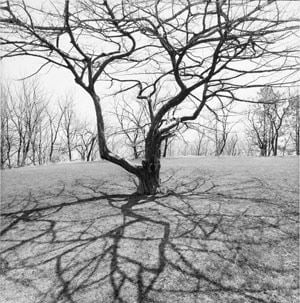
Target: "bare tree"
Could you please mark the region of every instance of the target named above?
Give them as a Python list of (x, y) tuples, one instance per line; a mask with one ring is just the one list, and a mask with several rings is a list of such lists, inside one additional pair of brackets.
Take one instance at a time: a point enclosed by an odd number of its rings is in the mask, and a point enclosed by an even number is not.
[(8, 167), (10, 167), (10, 153), (11, 143), (9, 138), (8, 125), (8, 116), (6, 108), (2, 105), (4, 105), (4, 103), (1, 103), (1, 168), (2, 170), (5, 166), (7, 162), (8, 163)]
[(168, 153), (169, 150), (171, 145), (175, 138), (174, 134), (173, 136), (171, 136), (165, 137), (165, 138), (162, 142), (163, 146), (162, 153), (162, 157), (165, 158), (167, 157)]
[(75, 138), (76, 143), (75, 148), (80, 155), (81, 159), (81, 160), (89, 162), (89, 161), (93, 161), (95, 158), (95, 147), (97, 138), (96, 131), (91, 128), (85, 120), (84, 122), (78, 123), (77, 127), (76, 140)]
[(37, 82), (22, 81), (20, 89), (11, 90), (13, 89), (8, 89), (8, 97), (6, 110), (8, 111), (9, 115), (8, 119), (11, 126), (10, 131), (12, 136), (14, 137), (16, 149), (16, 167), (23, 166), (30, 163), (36, 164), (36, 146), (35, 142), (38, 135), (43, 118), (43, 114), (45, 109), (45, 100), (42, 92), (39, 87)]
[(268, 156), (272, 155), (276, 156), (278, 151), (278, 142), (279, 138), (282, 134), (282, 128), (284, 120), (287, 115), (289, 111), (289, 107), (288, 100), (282, 95), (277, 92), (277, 93), (270, 87), (265, 87), (260, 90), (259, 95), (259, 104), (254, 106), (254, 110), (250, 109), (248, 117), (251, 124), (251, 129), (250, 133), (260, 150), (260, 156)]
[(229, 119), (231, 115), (232, 103), (230, 103), (225, 106), (222, 102), (218, 102), (221, 107), (215, 108), (209, 107), (209, 111), (204, 120), (203, 118), (200, 122), (195, 123), (191, 123), (187, 126), (191, 129), (196, 133), (196, 137), (193, 148), (194, 149), (193, 154), (198, 155), (205, 154), (206, 156), (209, 152), (217, 156), (222, 155), (225, 150), (227, 146), (227, 142), (230, 134), (235, 124), (231, 121)]
[(238, 141), (239, 143), (238, 136), (236, 134), (231, 136), (230, 136), (228, 140), (227, 141), (225, 149), (225, 153), (228, 155), (232, 156), (236, 156), (240, 154), (241, 152), (240, 148), (238, 146)]
[(57, 143), (59, 135), (59, 132), (61, 128), (62, 121), (65, 115), (66, 107), (64, 106), (60, 106), (60, 110), (56, 109), (56, 110), (47, 109), (48, 130), (49, 150), (49, 161), (52, 162), (54, 161), (53, 156), (53, 155), (55, 151), (55, 147)]
[[(8, 1), (0, 7), (4, 15), (0, 18), (2, 57), (8, 58), (27, 55), (44, 59), (45, 63), (38, 70), (49, 64), (54, 64), (71, 72), (77, 84), (87, 92), (94, 104), (96, 113), (99, 150), (102, 158), (121, 166), (139, 178), (139, 193), (155, 194), (159, 186), (161, 143), (173, 133), (177, 131), (180, 124), (196, 119), (207, 104), (218, 98), (242, 101), (247, 101), (240, 96), (239, 89), (256, 87), (267, 81), (267, 73), (284, 72), (296, 69), (295, 50), (288, 48), (288, 39), (298, 27), (295, 20), (282, 15), (284, 9), (275, 1), (199, 1), (194, 0), (178, 1), (110, 1), (78, 0), (72, 6), (68, 0), (64, 1), (64, 5), (56, 4), (51, 1), (47, 7), (32, 7), (25, 1)], [(100, 91), (98, 85), (99, 81), (111, 80), (112, 90), (133, 101), (144, 102), (149, 113), (149, 126), (144, 144), (145, 156), (141, 164), (135, 164), (113, 153), (108, 149)], [(178, 109), (176, 116), (171, 120), (166, 116)], [(282, 83), (282, 76), (272, 81), (274, 85)]]
[(12, 167), (11, 154), (13, 146), (13, 138), (11, 130), (10, 120), (9, 116), (8, 101), (9, 96), (8, 96), (6, 88), (2, 85), (1, 86), (1, 169), (5, 168), (6, 167), (10, 168)]
[(288, 147), (291, 140), (291, 133), (287, 133), (282, 139), (281, 143), (278, 147), (278, 148), (281, 152), (283, 157), (284, 155), (285, 157), (285, 153), (288, 151)]
[(141, 106), (136, 107), (138, 108), (133, 108), (130, 103), (125, 100), (123, 100), (122, 104), (118, 103), (115, 104), (114, 113), (117, 119), (120, 129), (116, 131), (125, 135), (125, 144), (132, 150), (132, 154), (134, 159), (138, 159), (144, 154), (143, 143), (145, 140), (147, 123), (146, 122), (146, 109), (144, 104), (137, 104)]
[(289, 133), (289, 137), (293, 140), (295, 148), (296, 154), (296, 155), (300, 156), (300, 110), (299, 112), (300, 104), (300, 99), (299, 94), (295, 94), (289, 97), (289, 107), (287, 121), (288, 119), (287, 125), (288, 123)]
[(265, 156), (270, 155), (271, 150), (270, 146), (270, 142), (268, 134), (270, 133), (269, 125), (267, 122), (267, 118), (266, 111), (264, 107), (267, 107), (264, 104), (262, 110), (259, 105), (255, 110), (249, 110), (248, 116), (249, 122), (250, 120), (251, 125), (249, 133), (252, 139), (252, 143), (253, 143), (259, 147), (260, 153), (261, 156)]
[(222, 155), (225, 149), (227, 143), (228, 137), (231, 131), (233, 126), (228, 120), (230, 113), (230, 108), (226, 108), (222, 106), (219, 113), (217, 111), (213, 111), (213, 113), (215, 117), (215, 121), (212, 132), (212, 136), (215, 147), (215, 155), (218, 156)]
[(198, 156), (203, 155), (207, 155), (208, 149), (208, 145), (209, 143), (206, 137), (206, 133), (205, 130), (199, 130), (199, 132), (197, 132), (197, 136), (195, 142), (194, 140), (193, 153), (194, 154)]
[(190, 144), (191, 151), (189, 152), (193, 155), (199, 156), (202, 155), (207, 155), (208, 153), (208, 147), (210, 139), (207, 135), (208, 131), (208, 127), (205, 123), (205, 121), (201, 121), (201, 122), (188, 123), (188, 128), (191, 134), (192, 140)]
[(69, 162), (70, 161), (72, 161), (72, 152), (75, 150), (76, 146), (76, 138), (78, 131), (78, 127), (79, 123), (75, 113), (74, 107), (72, 99), (66, 99), (65, 103), (59, 105), (60, 109), (61, 121), (62, 137), (63, 145), (61, 148), (62, 152), (67, 154)]
[(48, 135), (49, 135), (48, 131), (47, 118), (47, 114), (45, 110), (41, 123), (39, 123), (36, 135), (34, 141), (33, 139), (34, 148), (36, 152), (36, 162), (39, 166), (48, 162), (48, 152), (49, 146)]

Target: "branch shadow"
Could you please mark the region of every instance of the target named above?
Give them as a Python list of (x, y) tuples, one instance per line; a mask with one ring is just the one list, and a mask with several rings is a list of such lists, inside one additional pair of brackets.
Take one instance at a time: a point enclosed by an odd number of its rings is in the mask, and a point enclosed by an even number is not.
[(283, 302), (296, 302), (298, 285), (298, 239), (297, 224), (299, 219), (294, 201), (285, 201), (258, 179), (245, 180), (238, 183), (215, 184), (208, 178), (187, 176), (176, 178), (176, 172), (165, 176), (167, 190), (154, 196), (140, 196), (114, 191), (120, 184), (96, 180), (88, 182), (75, 181), (73, 190), (67, 190), (63, 186), (55, 192), (45, 192), (37, 196), (31, 192), (21, 200), (14, 200), (6, 204), (2, 215), (0, 270), (4, 299), (10, 302), (92, 302)]

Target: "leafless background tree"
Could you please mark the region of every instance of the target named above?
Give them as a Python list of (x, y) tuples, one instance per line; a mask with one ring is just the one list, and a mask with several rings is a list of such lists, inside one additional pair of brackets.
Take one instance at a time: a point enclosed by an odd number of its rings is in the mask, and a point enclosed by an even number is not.
[(91, 127), (87, 121), (82, 121), (77, 124), (77, 132), (75, 140), (76, 144), (75, 148), (80, 155), (81, 160), (84, 161), (88, 161), (86, 162), (92, 161), (96, 159), (96, 143), (97, 138), (96, 131)]
[(249, 120), (251, 124), (250, 131), (249, 133), (252, 138), (254, 143), (259, 147), (261, 156), (269, 156), (271, 155), (276, 156), (278, 152), (278, 148), (279, 138), (284, 135), (282, 128), (284, 124), (285, 119), (287, 119), (290, 105), (288, 100), (284, 96), (280, 94), (275, 92), (271, 87), (266, 87), (261, 89), (259, 93), (259, 103), (249, 110)]
[(63, 161), (66, 154), (69, 161), (80, 158), (87, 161), (96, 160), (96, 131), (83, 119), (78, 117), (72, 104), (68, 98), (63, 102), (59, 102), (55, 107), (55, 102), (45, 95), (37, 81), (26, 80), (21, 82), (19, 86), (14, 86), (2, 85), (1, 90), (1, 168), (21, 167), (27, 165), (40, 165), (52, 162)]
[(145, 141), (146, 131), (146, 127), (148, 127), (146, 115), (147, 115), (145, 106), (142, 103), (138, 108), (134, 109), (129, 102), (123, 100), (122, 104), (116, 103), (114, 108), (114, 112), (118, 122), (119, 127), (117, 128), (117, 132), (121, 134), (125, 135), (125, 143), (129, 148), (132, 152), (131, 153), (133, 159), (137, 159), (141, 158), (144, 154), (144, 149), (143, 142)]
[(287, 130), (290, 134), (290, 138), (291, 138), (294, 144), (294, 148), (296, 152), (296, 155), (300, 155), (300, 114), (299, 110), (300, 104), (300, 99), (299, 94), (295, 94), (289, 97), (289, 110), (288, 115)]
[[(12, 161), (15, 161), (17, 166), (23, 166), (29, 163), (35, 164), (40, 163), (39, 159), (39, 155), (41, 151), (41, 145), (40, 145), (42, 133), (45, 105), (46, 107), (45, 99), (37, 84), (33, 82), (22, 82), (19, 89), (14, 92), (12, 88), (6, 87), (3, 90), (1, 106), (2, 108), (2, 145), (2, 165), (4, 165), (7, 160), (8, 167), (12, 167)], [(4, 154), (6, 154), (5, 158), (4, 162)]]

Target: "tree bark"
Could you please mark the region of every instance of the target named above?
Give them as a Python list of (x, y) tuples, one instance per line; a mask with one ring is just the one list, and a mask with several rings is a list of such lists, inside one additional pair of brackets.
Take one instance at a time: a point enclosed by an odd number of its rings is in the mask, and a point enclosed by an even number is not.
[(161, 153), (161, 147), (162, 139), (159, 133), (154, 126), (153, 129), (149, 131), (148, 135), (145, 141), (145, 160), (142, 161), (142, 167), (137, 175), (139, 180), (139, 183), (137, 191), (139, 194), (152, 195), (157, 193), (159, 189), (160, 185), (160, 171), (161, 163), (160, 165)]
[(142, 169), (139, 171), (138, 176), (139, 182), (138, 186), (137, 191), (138, 194), (147, 195), (152, 195), (156, 194), (160, 186), (160, 167), (161, 167), (159, 158), (154, 160), (155, 161), (142, 161)]

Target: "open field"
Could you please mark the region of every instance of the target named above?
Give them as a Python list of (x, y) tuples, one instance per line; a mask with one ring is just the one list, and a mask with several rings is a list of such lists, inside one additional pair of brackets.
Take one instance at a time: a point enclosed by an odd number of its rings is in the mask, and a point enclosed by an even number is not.
[(155, 196), (133, 196), (134, 185), (127, 174), (122, 169), (105, 162), (64, 164), (2, 171), (1, 208), (0, 302), (19, 303), (82, 302), (86, 303), (117, 302), (159, 302), (163, 303), (216, 302), (238, 303), (255, 302), (298, 302), (299, 286), (299, 237), (298, 233), (299, 211), (298, 205), (299, 193), (299, 163), (297, 157), (277, 158), (187, 158), (167, 159), (162, 162), (162, 192)]

